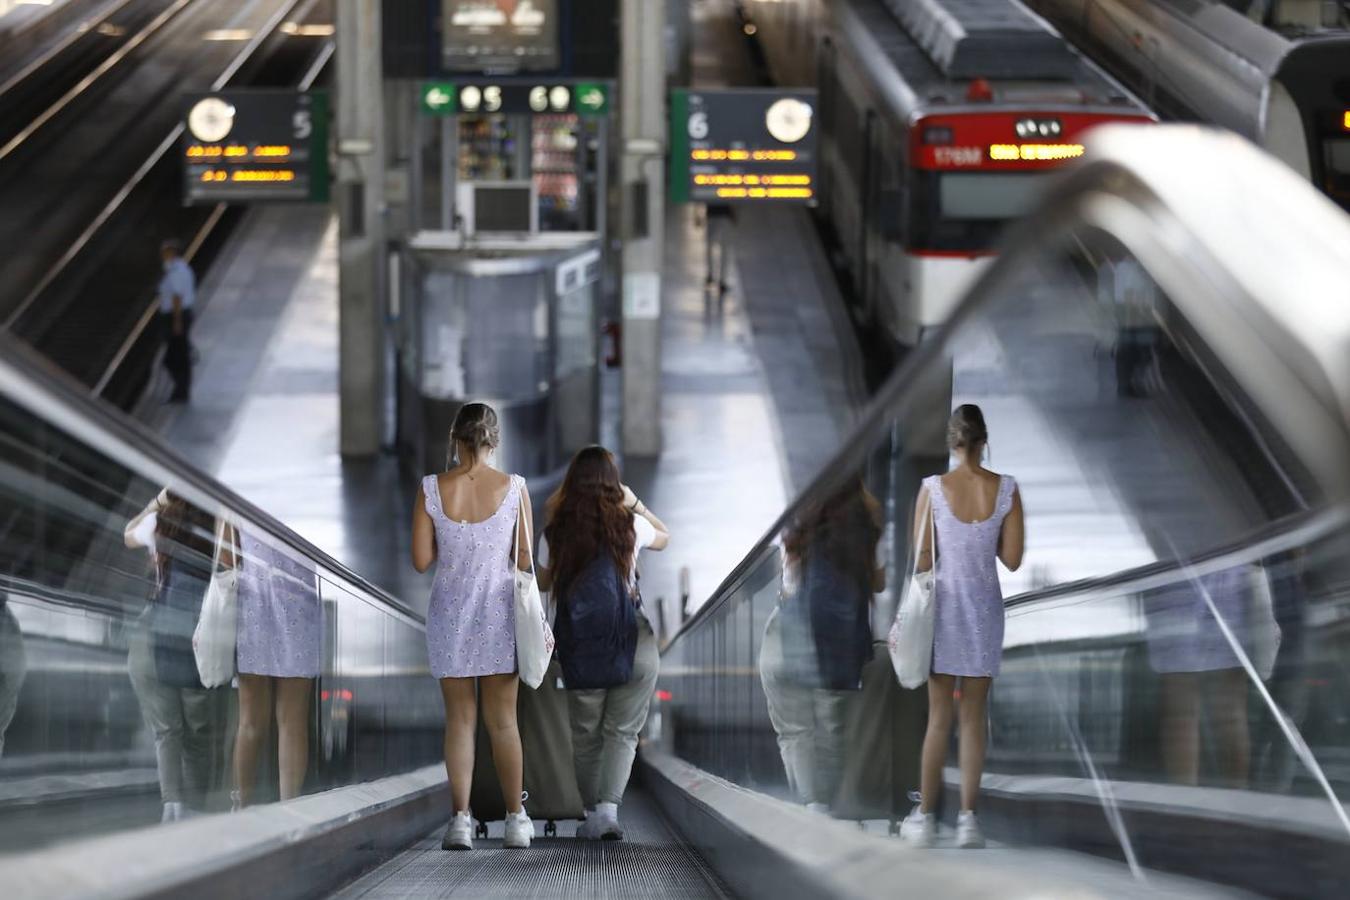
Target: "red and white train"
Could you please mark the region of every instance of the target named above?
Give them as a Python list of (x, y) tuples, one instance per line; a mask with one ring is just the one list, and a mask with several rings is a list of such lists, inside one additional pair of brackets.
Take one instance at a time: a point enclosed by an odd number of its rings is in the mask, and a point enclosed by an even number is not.
[(1155, 123), (1156, 118), (1134, 95), (1077, 52), (1048, 24), (1014, 0), (962, 0), (949, 6), (941, 0), (786, 0), (747, 4), (775, 81), (784, 85), (818, 86), (821, 151), (817, 210), (832, 231), (855, 297), (854, 317), (864, 326), (884, 328), (899, 345), (914, 346), (925, 330), (943, 322), (993, 250), (1000, 230), (1031, 207), (1047, 174), (1083, 153), (1082, 133), (1105, 122)]

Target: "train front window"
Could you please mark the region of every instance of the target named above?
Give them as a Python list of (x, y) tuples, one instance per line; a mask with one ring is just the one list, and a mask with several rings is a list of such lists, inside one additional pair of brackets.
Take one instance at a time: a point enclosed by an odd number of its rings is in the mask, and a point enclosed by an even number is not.
[(939, 174), (939, 209), (942, 218), (956, 220), (1005, 220), (1021, 216), (1029, 210), (1040, 190), (1042, 173), (961, 172)]
[(972, 172), (949, 172), (915, 171), (909, 219), (908, 247), (920, 251), (986, 251), (991, 249), (1004, 223), (1029, 212), (1042, 186), (1046, 171), (1024, 172), (994, 171)]

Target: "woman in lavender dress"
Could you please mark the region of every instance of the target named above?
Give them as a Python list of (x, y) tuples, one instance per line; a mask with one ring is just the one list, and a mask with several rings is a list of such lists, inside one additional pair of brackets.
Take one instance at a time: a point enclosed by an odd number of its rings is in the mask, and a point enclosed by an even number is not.
[(957, 844), (962, 847), (984, 846), (974, 812), (985, 757), (988, 693), (1000, 666), (1004, 628), (1004, 609), (995, 559), (1014, 571), (1020, 566), (1025, 546), (1021, 499), (1014, 478), (985, 470), (980, 463), (989, 438), (980, 407), (968, 404), (958, 407), (949, 420), (948, 442), (959, 463), (947, 475), (926, 477), (918, 499), (915, 527), (919, 571), (928, 571), (933, 564), (929, 526), (931, 513), (937, 556), (933, 658), (929, 682), (929, 718), (922, 756), (921, 801), (902, 825), (902, 835), (915, 843), (930, 845), (936, 837), (936, 806), (956, 707), (954, 694), (960, 678), (960, 731), (961, 807), (958, 815)]
[(239, 725), (235, 743), (236, 807), (251, 804), (256, 787), (258, 763), (274, 714), (277, 726), (279, 797), (284, 800), (298, 796), (304, 783), (309, 755), (308, 723), (313, 680), (320, 675), (322, 651), (322, 606), (318, 592), (316, 571), (299, 557), (244, 530), (230, 528), (226, 531), (230, 546), (238, 548), (237, 560), (230, 549), (221, 554), (222, 564), (237, 567), (237, 664), (239, 687)]
[(484, 719), (507, 810), (504, 847), (529, 847), (534, 828), (524, 809), (522, 751), (516, 716), (518, 682), (516, 658), (513, 566), (525, 570), (531, 566), (528, 549), (516, 545), (515, 533), (532, 534), (532, 513), (524, 479), (502, 473), (491, 466), (488, 459), (500, 440), (496, 411), (482, 403), (469, 403), (460, 408), (449, 434), (457, 462), (448, 472), (424, 477), (413, 510), (413, 564), (420, 573), (437, 564), (427, 620), (427, 639), (431, 673), (440, 680), (446, 711), (444, 751), (455, 814), (442, 840), (443, 849), (471, 850), (473, 824), (469, 806), (477, 721), (477, 691), (481, 692)]

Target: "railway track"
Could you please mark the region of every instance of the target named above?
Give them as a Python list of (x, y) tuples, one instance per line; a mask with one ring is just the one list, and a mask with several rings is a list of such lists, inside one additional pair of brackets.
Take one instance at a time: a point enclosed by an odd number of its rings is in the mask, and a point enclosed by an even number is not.
[(149, 304), (159, 269), (157, 246), (169, 234), (187, 239), (199, 276), (221, 246), (240, 212), (226, 207), (198, 208), (181, 206), (181, 173), (174, 150), (180, 137), (182, 92), (243, 86), (308, 88), (323, 78), (332, 55), (333, 0), (268, 0), (223, 4), (208, 0), (146, 0), (144, 28), (67, 88), (61, 96), (19, 128), (8, 124), (9, 103), (0, 108), (0, 210), (0, 242), (27, 250), (0, 260), (0, 320), (8, 329), (115, 404), (129, 406), (146, 381), (154, 351)]

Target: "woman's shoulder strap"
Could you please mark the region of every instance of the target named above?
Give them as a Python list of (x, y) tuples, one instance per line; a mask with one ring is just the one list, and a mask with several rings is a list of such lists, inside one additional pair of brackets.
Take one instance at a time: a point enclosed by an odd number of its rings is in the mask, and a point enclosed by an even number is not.
[(1000, 480), (998, 498), (998, 510), (1005, 514), (1011, 510), (1012, 506), (1012, 497), (1017, 488), (1017, 484), (1015, 478), (1010, 475), (1004, 474), (999, 476)]
[(439, 490), (439, 482), (436, 474), (427, 474), (422, 480), (422, 487), (425, 505), (428, 514), (434, 518), (438, 512), (441, 512), (441, 500)]
[(927, 492), (929, 504), (935, 508), (942, 506), (945, 500), (940, 480), (941, 476), (937, 474), (933, 474), (923, 478), (921, 483)]

